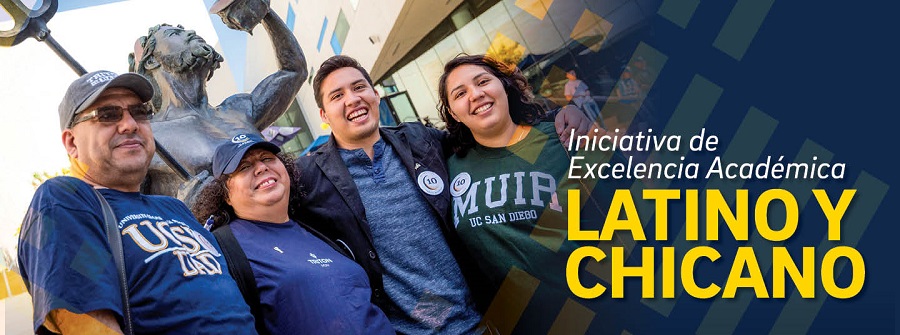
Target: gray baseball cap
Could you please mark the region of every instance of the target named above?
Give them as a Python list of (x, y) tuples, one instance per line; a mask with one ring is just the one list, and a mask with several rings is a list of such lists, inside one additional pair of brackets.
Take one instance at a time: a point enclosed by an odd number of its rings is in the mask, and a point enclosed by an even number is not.
[(73, 120), (74, 116), (83, 111), (93, 104), (103, 91), (108, 88), (119, 87), (130, 89), (144, 102), (151, 100), (154, 94), (154, 90), (151, 84), (147, 79), (140, 75), (135, 73), (127, 73), (120, 75), (110, 71), (101, 70), (88, 73), (80, 77), (70, 84), (62, 101), (59, 107), (60, 123), (60, 127), (61, 131), (70, 127)]

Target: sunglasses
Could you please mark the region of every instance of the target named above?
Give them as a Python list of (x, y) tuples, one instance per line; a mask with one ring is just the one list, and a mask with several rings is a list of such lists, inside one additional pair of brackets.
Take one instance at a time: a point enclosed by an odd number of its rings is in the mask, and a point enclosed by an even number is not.
[(122, 120), (125, 110), (127, 110), (135, 121), (147, 121), (152, 119), (154, 112), (151, 104), (148, 102), (136, 105), (131, 105), (126, 108), (118, 106), (106, 106), (98, 108), (89, 112), (86, 112), (72, 122), (71, 126), (75, 126), (79, 123), (95, 119), (103, 123), (114, 123)]

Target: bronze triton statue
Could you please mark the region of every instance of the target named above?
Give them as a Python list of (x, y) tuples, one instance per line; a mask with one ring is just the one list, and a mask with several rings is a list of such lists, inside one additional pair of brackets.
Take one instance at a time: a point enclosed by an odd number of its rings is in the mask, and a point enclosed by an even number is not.
[(193, 31), (182, 27), (163, 24), (150, 28), (147, 36), (140, 37), (135, 44), (135, 52), (129, 56), (130, 70), (149, 78), (157, 91), (153, 103), (157, 110), (151, 124), (157, 141), (166, 147), (173, 158), (185, 168), (189, 176), (180, 175), (155, 156), (144, 189), (148, 193), (176, 196), (190, 205), (194, 195), (210, 177), (211, 158), (217, 145), (241, 133), (257, 133), (273, 123), (291, 104), (307, 76), (306, 61), (298, 42), (283, 21), (270, 9), (267, 0), (223, 0), (214, 4), (210, 12), (218, 13), (229, 28), (250, 32), (260, 21), (268, 33), (275, 49), (279, 70), (263, 79), (250, 93), (240, 93), (229, 96), (217, 106), (210, 105), (205, 85), (223, 60), (222, 56)]

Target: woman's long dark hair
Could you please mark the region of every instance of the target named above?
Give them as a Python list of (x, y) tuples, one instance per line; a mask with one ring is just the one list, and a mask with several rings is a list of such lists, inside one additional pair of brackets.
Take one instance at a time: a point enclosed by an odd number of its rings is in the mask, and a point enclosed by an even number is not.
[(439, 85), (439, 91), (440, 101), (438, 109), (442, 119), (447, 125), (449, 145), (459, 157), (464, 157), (471, 148), (475, 146), (475, 140), (470, 129), (462, 123), (455, 120), (451, 114), (447, 89), (447, 80), (450, 73), (455, 69), (463, 65), (474, 65), (483, 67), (500, 80), (508, 97), (509, 110), (512, 121), (517, 124), (537, 125), (545, 116), (546, 112), (540, 104), (534, 102), (530, 84), (518, 68), (504, 64), (486, 55), (459, 55), (444, 66), (444, 71), (440, 78)]
[[(233, 207), (229, 205), (226, 201), (228, 197), (228, 190), (226, 185), (229, 175), (222, 175), (212, 181), (205, 187), (201, 191), (191, 208), (192, 213), (200, 223), (205, 223), (208, 218), (213, 217), (213, 226), (211, 230), (227, 224), (233, 220), (237, 219)], [(286, 168), (290, 183), (288, 214), (291, 219), (299, 222), (299, 203), (303, 194), (302, 189), (297, 178), (298, 174), (291, 155), (282, 152), (276, 155)]]

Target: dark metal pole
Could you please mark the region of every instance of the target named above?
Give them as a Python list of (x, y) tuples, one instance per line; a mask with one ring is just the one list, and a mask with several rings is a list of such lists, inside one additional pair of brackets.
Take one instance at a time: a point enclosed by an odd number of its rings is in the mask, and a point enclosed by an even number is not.
[[(44, 37), (43, 41), (62, 59), (68, 64), (70, 68), (74, 71), (80, 76), (88, 72), (72, 57), (72, 56), (63, 49), (49, 33), (47, 29), (47, 33)], [(35, 38), (41, 41), (40, 36)]]
[(165, 147), (154, 138), (154, 140), (156, 147), (156, 152), (166, 165), (170, 167), (174, 171), (185, 181), (190, 180), (192, 176), (182, 165), (178, 163), (175, 159), (165, 148)]

